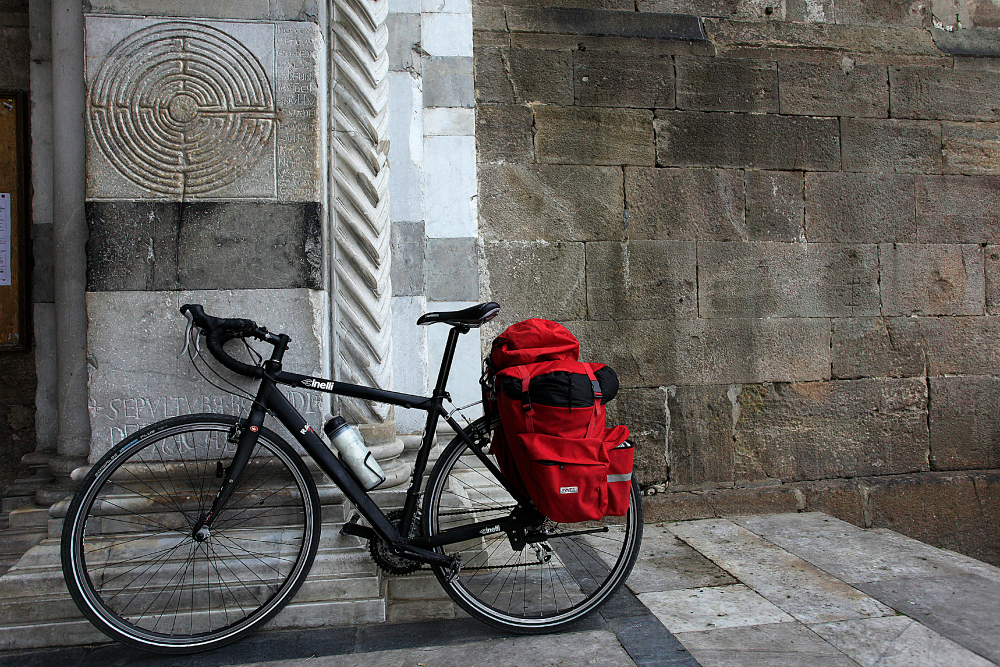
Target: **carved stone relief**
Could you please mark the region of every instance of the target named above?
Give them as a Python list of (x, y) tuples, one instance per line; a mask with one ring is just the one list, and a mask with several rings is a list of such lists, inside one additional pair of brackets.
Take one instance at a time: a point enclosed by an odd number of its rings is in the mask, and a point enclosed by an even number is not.
[(216, 21), (171, 21), (90, 16), (87, 20), (88, 103), (88, 199), (265, 199), (287, 201), (319, 201), (320, 193), (319, 136), (316, 113), (320, 80), (317, 65), (318, 27), (307, 23), (243, 23)]

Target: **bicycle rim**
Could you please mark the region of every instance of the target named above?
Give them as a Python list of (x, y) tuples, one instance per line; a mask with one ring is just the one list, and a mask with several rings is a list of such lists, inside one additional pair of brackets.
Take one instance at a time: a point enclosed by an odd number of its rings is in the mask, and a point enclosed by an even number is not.
[(313, 481), (297, 453), (265, 428), (227, 507), (217, 516), (206, 539), (196, 540), (192, 534), (194, 524), (209, 511), (237, 446), (227, 438), (235, 418), (201, 415), (162, 421), (119, 444), (93, 468), (72, 502), (63, 531), (63, 568), (67, 584), (80, 609), (100, 630), (123, 642), (160, 652), (190, 652), (211, 649), (238, 639), (272, 617), (290, 599), (308, 573), (319, 539), (320, 520), (318, 498)]
[[(642, 511), (637, 486), (633, 481), (631, 505), (626, 516), (574, 524), (544, 523), (551, 536), (544, 542), (514, 550), (506, 534), (499, 532), (438, 549), (444, 553), (461, 556), (462, 568), (458, 577), (450, 582), (443, 571), (435, 569), (438, 579), (454, 601), (475, 617), (494, 626), (521, 633), (550, 632), (576, 622), (598, 609), (625, 582), (638, 554), (642, 531)], [(431, 475), (426, 503), (426, 531), (430, 537), (451, 528), (508, 515), (516, 503), (461, 439), (456, 437), (444, 452)], [(492, 432), (481, 419), (466, 431), (476, 442), (489, 443)]]

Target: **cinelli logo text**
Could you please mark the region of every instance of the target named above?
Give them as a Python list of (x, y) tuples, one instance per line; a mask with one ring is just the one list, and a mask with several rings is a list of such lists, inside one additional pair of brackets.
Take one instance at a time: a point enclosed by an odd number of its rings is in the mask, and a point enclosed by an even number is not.
[(308, 378), (302, 381), (301, 385), (310, 388), (322, 390), (334, 390), (334, 382), (330, 381), (326, 382), (317, 380), (312, 378)]

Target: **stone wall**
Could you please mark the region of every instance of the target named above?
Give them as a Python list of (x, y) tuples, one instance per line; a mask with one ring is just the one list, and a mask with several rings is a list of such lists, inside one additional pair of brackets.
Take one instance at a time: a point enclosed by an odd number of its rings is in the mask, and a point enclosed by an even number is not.
[(615, 366), (624, 386), (612, 417), (630, 425), (636, 437), (638, 476), (651, 491), (673, 491), (652, 501), (652, 516), (681, 518), (737, 511), (822, 509), (864, 526), (886, 526), (999, 564), (1000, 421), (994, 409), (1000, 396), (1000, 297), (1000, 217), (1000, 45), (987, 4), (951, 11), (927, 3), (879, 8), (828, 3), (586, 2), (580, 10), (486, 2), (474, 7), (480, 223), (486, 267), (484, 291), (506, 308), (490, 332), (532, 315), (562, 321), (581, 338), (585, 358)]
[[(0, 492), (18, 476), (29, 471), (19, 463), (23, 455), (33, 450), (35, 445), (34, 410), (35, 376), (35, 356), (33, 351), (24, 352), (1, 351), (0, 356), (0, 409)], [(28, 5), (27, 0), (6, 0), (0, 3), (0, 91), (28, 91), (30, 58), (29, 54)]]

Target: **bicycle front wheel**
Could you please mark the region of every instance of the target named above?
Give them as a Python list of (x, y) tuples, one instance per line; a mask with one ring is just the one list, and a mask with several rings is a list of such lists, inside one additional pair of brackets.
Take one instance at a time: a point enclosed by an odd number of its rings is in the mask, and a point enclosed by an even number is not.
[(226, 415), (200, 414), (173, 418), (154, 424), (119, 443), (92, 468), (72, 500), (63, 528), (61, 550), (64, 578), (75, 603), (94, 625), (114, 639), (147, 650), (168, 653), (187, 653), (215, 648), (239, 639), (270, 619), (290, 600), (307, 575), (317, 549), (321, 526), (319, 498), (312, 478), (298, 454), (275, 433), (263, 428), (256, 446), (227, 506), (216, 518), (210, 530), (195, 537), (192, 527), (209, 512), (237, 447), (230, 435), (238, 419)]
[[(548, 520), (540, 527), (549, 535), (546, 540), (515, 549), (504, 532), (489, 533), (467, 541), (438, 548), (441, 552), (461, 557), (462, 566), (458, 577), (449, 580), (448, 573), (435, 566), (438, 580), (454, 601), (472, 616), (495, 627), (524, 634), (551, 632), (579, 621), (605, 603), (626, 580), (638, 555), (642, 533), (642, 505), (637, 483), (633, 479), (627, 515), (573, 524), (557, 524)], [(425, 501), (425, 533), (431, 538), (449, 529), (507, 516), (517, 506), (515, 501), (460, 437), (455, 437), (441, 455), (430, 476)], [(465, 430), (471, 439), (487, 450), (497, 424), (481, 419)]]

